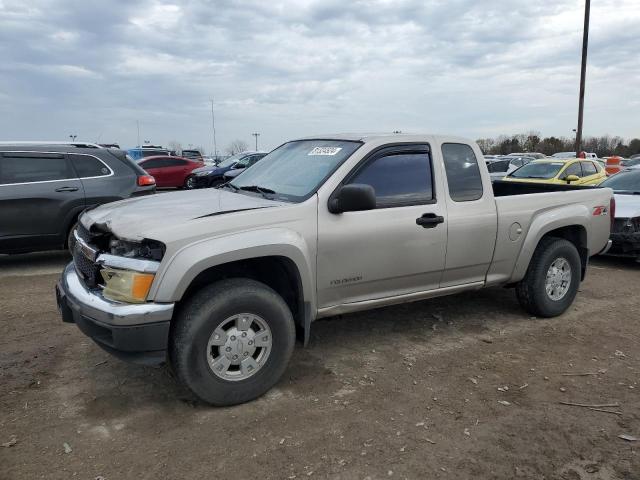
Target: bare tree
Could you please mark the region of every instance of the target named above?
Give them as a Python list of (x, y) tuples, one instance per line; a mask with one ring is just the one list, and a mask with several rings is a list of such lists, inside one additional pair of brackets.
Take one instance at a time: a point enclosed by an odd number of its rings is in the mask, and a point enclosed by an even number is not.
[(169, 151), (175, 151), (177, 155), (181, 155), (182, 151), (182, 147), (181, 143), (178, 142), (174, 140), (167, 143)]
[(485, 138), (483, 139), (479, 139), (478, 138), (477, 143), (483, 153), (483, 154), (487, 154), (491, 151), (495, 144), (495, 140), (490, 138)]
[(245, 141), (237, 139), (233, 141), (232, 141), (230, 145), (226, 148), (226, 153), (230, 155), (234, 155), (242, 152), (248, 150), (248, 145)]

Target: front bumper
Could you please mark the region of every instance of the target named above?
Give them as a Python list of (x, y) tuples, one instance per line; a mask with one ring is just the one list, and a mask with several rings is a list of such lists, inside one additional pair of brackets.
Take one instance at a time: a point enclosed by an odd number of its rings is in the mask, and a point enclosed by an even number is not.
[(610, 238), (612, 242), (611, 248), (607, 251), (606, 255), (625, 257), (635, 258), (640, 261), (640, 232), (636, 232), (634, 233), (611, 233)]
[(174, 308), (174, 303), (161, 304), (157, 303), (131, 304), (114, 302), (104, 298), (99, 289), (89, 289), (83, 284), (75, 270), (74, 263), (69, 263), (56, 287), (57, 304), (64, 322), (75, 323), (83, 333), (91, 338), (101, 347), (110, 353), (127, 361), (149, 365), (165, 362), (168, 343), (170, 322)]
[(223, 182), (223, 178), (222, 175), (211, 175), (201, 176), (195, 175), (192, 177), (194, 180), (194, 188), (208, 188), (216, 186)]

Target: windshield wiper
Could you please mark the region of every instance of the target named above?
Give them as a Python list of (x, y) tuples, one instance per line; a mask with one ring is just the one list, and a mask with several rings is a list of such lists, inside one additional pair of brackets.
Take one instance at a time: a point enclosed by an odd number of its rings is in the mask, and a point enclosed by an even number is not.
[(218, 188), (223, 188), (227, 187), (231, 188), (235, 191), (241, 190), (240, 189), (240, 188), (236, 186), (229, 182), (224, 184), (223, 184), (217, 187)]
[(275, 191), (265, 187), (261, 187), (256, 185), (253, 185), (249, 186), (243, 186), (238, 188), (241, 190), (255, 192), (260, 193), (265, 198), (270, 198), (266, 195), (277, 193)]

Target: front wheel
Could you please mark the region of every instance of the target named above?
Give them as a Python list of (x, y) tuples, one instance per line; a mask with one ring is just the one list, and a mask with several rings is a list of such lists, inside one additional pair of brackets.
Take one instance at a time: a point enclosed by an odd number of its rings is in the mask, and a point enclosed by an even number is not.
[(291, 311), (283, 299), (274, 290), (259, 282), (244, 277), (219, 281), (204, 288), (194, 295), (180, 310), (175, 321), (170, 347), (170, 361), (178, 379), (203, 401), (219, 407), (243, 403), (254, 399), (266, 393), (280, 378), (284, 372), (291, 356), (295, 341), (295, 327)]
[(195, 178), (192, 174), (191, 176), (187, 177), (184, 184), (184, 188), (187, 189), (195, 189), (196, 187), (196, 183)]
[(523, 280), (519, 282), (516, 288), (517, 297), (522, 307), (531, 314), (542, 317), (555, 317), (565, 312), (573, 302), (577, 293), (581, 277), (581, 262), (579, 254), (574, 244), (562, 238), (547, 237), (541, 240), (531, 260), (526, 274)]

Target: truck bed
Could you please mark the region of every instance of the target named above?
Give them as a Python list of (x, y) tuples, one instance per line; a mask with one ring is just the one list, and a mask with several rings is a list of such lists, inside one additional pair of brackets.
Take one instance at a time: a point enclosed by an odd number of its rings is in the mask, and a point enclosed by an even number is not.
[[(487, 275), (487, 285), (519, 281), (525, 275), (527, 266), (540, 237), (547, 232), (560, 228), (570, 219), (570, 223), (578, 228), (576, 235), (584, 235), (585, 247), (589, 256), (597, 254), (605, 247), (609, 237), (611, 217), (609, 210), (612, 191), (607, 188), (501, 182), (493, 182), (498, 221), (496, 243), (492, 265)], [(537, 233), (530, 236), (530, 230)]]
[(541, 183), (514, 182), (497, 180), (492, 182), (494, 197), (498, 197), (550, 192), (560, 192), (578, 190), (588, 190), (602, 188), (597, 186), (588, 186), (549, 184)]

